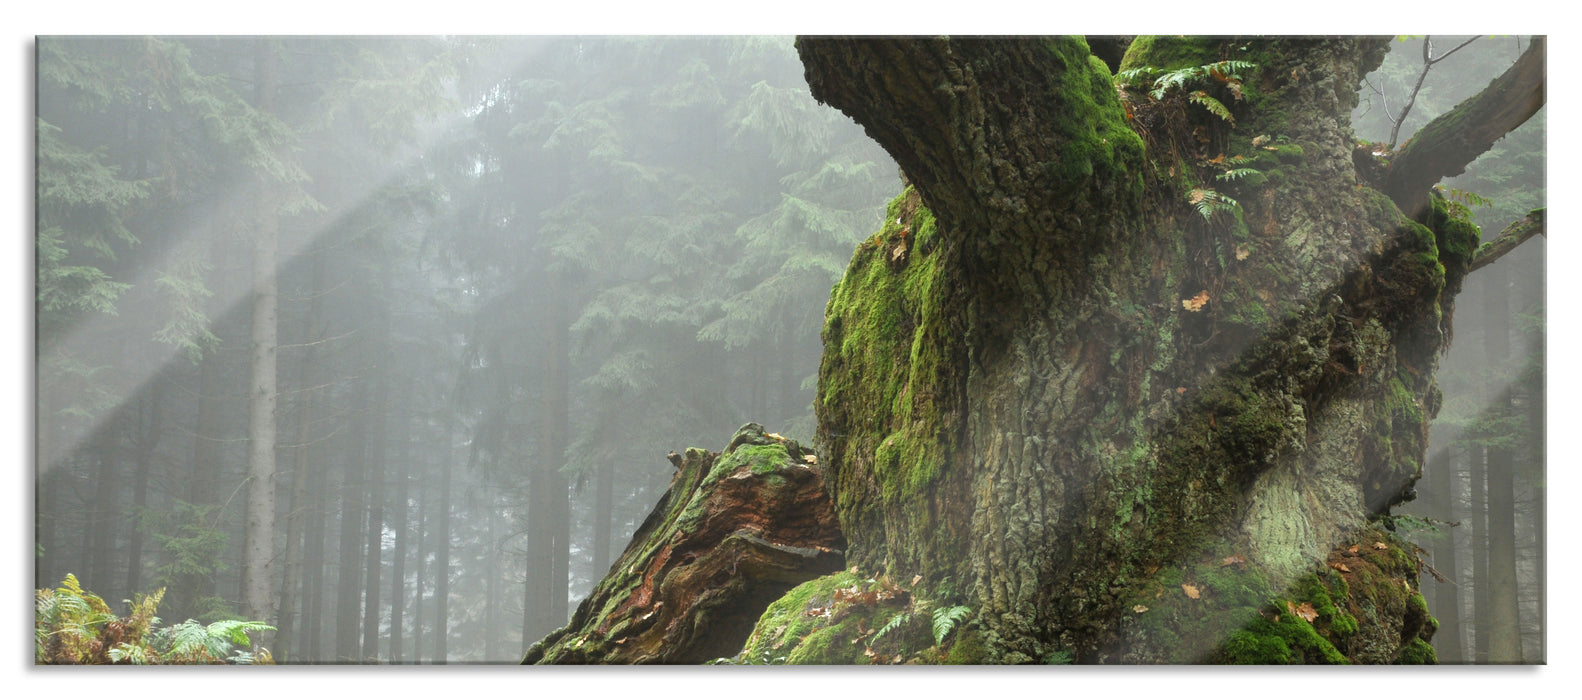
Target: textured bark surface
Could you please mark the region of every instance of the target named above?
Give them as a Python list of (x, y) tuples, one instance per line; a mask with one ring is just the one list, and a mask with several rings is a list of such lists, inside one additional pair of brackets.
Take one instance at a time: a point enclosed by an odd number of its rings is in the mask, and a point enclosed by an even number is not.
[(679, 468), (670, 487), (594, 592), (579, 605), (569, 624), (530, 647), (523, 663), (695, 663), (736, 654), (767, 605), (800, 583), (842, 568), (844, 543), (814, 455), (791, 440), (765, 433), (760, 425), (750, 423), (738, 431), (722, 454), (694, 448), (675, 458)]
[[(1121, 68), (1183, 69), (1231, 59), (1257, 64), (1243, 85), (1207, 80), (1153, 101), (1139, 88), (1122, 104), (1106, 67), (1081, 40), (799, 39), (813, 95), (855, 119), (896, 158), (914, 187), (893, 203), (884, 228), (859, 249), (827, 309), (817, 438), (853, 565), (897, 581), (949, 582), (975, 614), (968, 635), (981, 650), (963, 660), (988, 662), (1431, 661), (1431, 624), (1417, 619), (1415, 562), (1405, 555), (1375, 562), (1371, 576), (1401, 583), (1358, 591), (1329, 560), (1359, 543), (1370, 517), (1409, 497), (1439, 398), (1432, 378), (1460, 281), (1476, 249), (1477, 231), (1435, 207), (1418, 224), (1357, 177), (1349, 119), (1360, 77), (1382, 61), (1385, 38), (1183, 39), (1141, 37), (1131, 43)], [(1195, 89), (1230, 107), (1233, 123), (1187, 100)], [(1204, 213), (1197, 206), (1209, 190), (1239, 202), (1237, 209)], [(1338, 617), (1352, 603), (1367, 611), (1366, 620)], [(1219, 178), (1233, 167), (1256, 175)]]

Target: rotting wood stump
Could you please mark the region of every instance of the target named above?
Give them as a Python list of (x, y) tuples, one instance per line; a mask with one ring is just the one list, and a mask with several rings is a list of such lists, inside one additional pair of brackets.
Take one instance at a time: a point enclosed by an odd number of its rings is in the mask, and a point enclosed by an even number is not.
[(738, 430), (723, 453), (689, 447), (669, 488), (601, 582), (578, 607), (568, 625), (546, 636), (526, 652), (523, 664), (691, 664), (736, 654), (768, 605), (800, 583), (842, 569), (846, 545), (813, 453), (792, 440), (765, 431), (761, 425), (750, 423)]

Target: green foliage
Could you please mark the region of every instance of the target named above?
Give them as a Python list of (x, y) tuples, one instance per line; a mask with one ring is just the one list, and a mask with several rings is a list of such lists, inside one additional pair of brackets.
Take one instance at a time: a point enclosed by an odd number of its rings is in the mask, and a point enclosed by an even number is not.
[(125, 617), (116, 616), (100, 597), (84, 590), (74, 575), (68, 574), (58, 589), (38, 589), (35, 593), (35, 664), (267, 664), (273, 661), (267, 650), (251, 651), (249, 632), (270, 631), (276, 628), (259, 621), (223, 620), (204, 626), (191, 619), (168, 627), (156, 628), (160, 621), (154, 613), (164, 594), (164, 589), (139, 597)]
[(959, 622), (970, 613), (970, 608), (964, 605), (957, 605), (946, 608), (939, 608), (934, 611), (932, 617), (932, 630), (936, 644), (943, 644), (945, 637), (951, 633)]
[(1211, 189), (1194, 189), (1189, 195), (1189, 202), (1206, 221), (1212, 221), (1217, 214), (1226, 213), (1233, 215), (1240, 210), (1240, 205), (1235, 199)]
[(1251, 168), (1241, 168), (1229, 170), (1216, 176), (1218, 180), (1228, 182), (1235, 182), (1263, 175), (1261, 171)]
[(169, 510), (145, 509), (137, 513), (142, 531), (150, 533), (165, 555), (164, 562), (156, 569), (160, 582), (167, 586), (174, 585), (180, 576), (211, 576), (225, 568), (220, 558), (229, 542), (229, 536), (221, 522), (223, 507), (218, 505), (196, 505), (177, 499)]
[[(1256, 69), (1256, 65), (1247, 61), (1225, 60), (1198, 66), (1186, 67), (1168, 71), (1153, 67), (1139, 67), (1121, 71), (1115, 75), (1114, 82), (1124, 96), (1126, 87), (1148, 87), (1150, 97), (1154, 100), (1164, 100), (1173, 92), (1184, 92), (1191, 86), (1203, 84), (1224, 86), (1236, 100), (1240, 100), (1242, 92), (1243, 75)], [(1187, 101), (1201, 106), (1220, 119), (1234, 124), (1234, 117), (1224, 103), (1203, 89), (1185, 92)]]

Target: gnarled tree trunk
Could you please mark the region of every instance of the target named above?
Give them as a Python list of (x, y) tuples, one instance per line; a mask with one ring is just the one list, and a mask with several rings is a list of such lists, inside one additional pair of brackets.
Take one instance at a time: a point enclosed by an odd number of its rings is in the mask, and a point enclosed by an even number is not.
[[(797, 43), (815, 96), (854, 117), (900, 163), (913, 188), (894, 202), (883, 230), (861, 247), (828, 306), (818, 402), (818, 443), (854, 565), (902, 580), (954, 581), (960, 601), (974, 609), (979, 661), (1422, 661), (1432, 627), (1415, 592), (1415, 561), (1366, 524), (1411, 493), (1439, 397), (1432, 374), (1450, 331), (1451, 304), (1476, 251), (1477, 229), (1430, 207), (1411, 220), (1400, 212), (1437, 179), (1413, 173), (1414, 190), (1387, 194), (1359, 178), (1349, 120), (1358, 82), (1385, 54), (1384, 38), (1144, 39), (1132, 41), (1120, 68), (1153, 68), (1118, 98), (1109, 70), (1081, 40), (809, 39)], [(1357, 556), (1400, 588), (1357, 590)], [(1174, 71), (1185, 84), (1150, 99), (1151, 78)], [(1291, 602), (1289, 614), (1264, 603), (1281, 590)], [(1460, 129), (1488, 127), (1476, 111), (1466, 111)], [(1526, 61), (1512, 80), (1532, 89)], [(1457, 169), (1477, 154), (1439, 160)], [(1451, 140), (1458, 128), (1423, 132)], [(1412, 151), (1441, 152), (1419, 138)], [(1355, 619), (1370, 605), (1378, 619)]]

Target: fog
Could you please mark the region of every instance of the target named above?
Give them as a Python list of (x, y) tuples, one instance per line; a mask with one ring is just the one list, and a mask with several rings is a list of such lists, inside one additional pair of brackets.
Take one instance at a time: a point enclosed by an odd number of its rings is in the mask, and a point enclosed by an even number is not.
[[(895, 163), (850, 120), (810, 98), (791, 37), (38, 38), (36, 586), (55, 587), (69, 573), (111, 604), (164, 587), (163, 620), (264, 619), (279, 628), (268, 644), (282, 663), (515, 663), (530, 643), (559, 626), (612, 562), (671, 480), (666, 453), (694, 446), (717, 450), (747, 421), (810, 444), (824, 307), (855, 246), (877, 228), (900, 183)], [(1454, 316), (1455, 342), (1439, 374), (1444, 397), (1418, 499), (1397, 524), (1453, 584), (1422, 584), (1441, 626), (1440, 660), (1473, 662), (1494, 625), (1519, 624), (1527, 660), (1543, 659), (1543, 250), (1538, 239), (1468, 279)], [(1384, 142), (1400, 120), (1402, 137), (1483, 85), (1518, 53), (1510, 38), (1479, 40), (1433, 68), (1410, 113), (1400, 116), (1422, 63), (1420, 43), (1402, 42), (1359, 93), (1358, 138)], [(1446, 187), (1476, 214), (1486, 238), (1544, 200), (1543, 112)], [(1512, 621), (1489, 600), (1502, 550), (1510, 552), (1521, 615)]]

